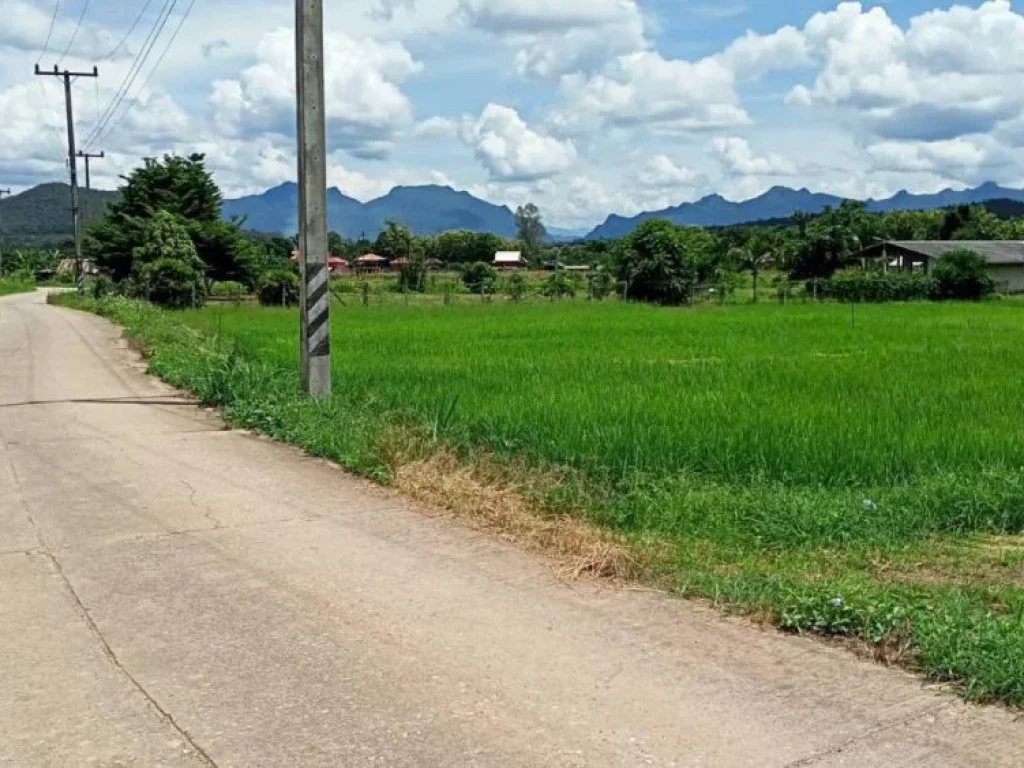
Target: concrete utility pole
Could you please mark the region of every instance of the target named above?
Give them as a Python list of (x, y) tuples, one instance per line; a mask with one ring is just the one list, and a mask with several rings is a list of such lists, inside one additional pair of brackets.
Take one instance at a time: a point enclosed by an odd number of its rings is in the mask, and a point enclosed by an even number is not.
[(90, 212), (91, 185), (90, 170), (90, 159), (101, 159), (105, 158), (105, 150), (98, 153), (91, 153), (80, 151), (76, 155), (85, 160), (86, 195), (83, 207), (83, 221), (88, 224)]
[(325, 397), (331, 394), (330, 337), (329, 307), (330, 303), (330, 276), (327, 264), (328, 241), (326, 187), (326, 149), (323, 0), (296, 0), (296, 52), (298, 140), (299, 228), (298, 249), (300, 253), (300, 316), (301, 384), (305, 392), (316, 397)]
[[(2, 221), (2, 209), (0, 209), (0, 277), (2, 277), (4, 273), (3, 268), (3, 255), (4, 237), (4, 233)], [(11, 196), (11, 190), (9, 189), (0, 189), (0, 199), (1, 201), (4, 195)]]
[(85, 77), (98, 77), (98, 70), (95, 66), (92, 72), (75, 72), (67, 70), (60, 71), (56, 64), (52, 71), (42, 71), (36, 63), (34, 74), (44, 76), (55, 76), (63, 79), (65, 94), (68, 137), (68, 151), (71, 187), (71, 202), (76, 262), (76, 282), (82, 278), (82, 259), (79, 196), (77, 173), (76, 152), (71, 84), (72, 78)]

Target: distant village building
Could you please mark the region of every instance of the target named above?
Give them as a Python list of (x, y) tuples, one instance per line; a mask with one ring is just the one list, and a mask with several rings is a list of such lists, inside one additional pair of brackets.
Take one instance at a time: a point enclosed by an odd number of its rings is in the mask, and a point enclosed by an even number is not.
[(352, 271), (346, 260), (335, 256), (330, 256), (327, 260), (328, 268), (332, 274), (346, 274)]
[(527, 263), (523, 257), (521, 251), (500, 251), (495, 254), (493, 265), (497, 268), (504, 270), (513, 270), (525, 267)]
[(989, 277), (996, 283), (999, 290), (1008, 293), (1024, 293), (1024, 241), (893, 241), (882, 241), (856, 254), (862, 265), (879, 264), (885, 269), (913, 270), (920, 269), (930, 273), (935, 260), (947, 253), (960, 250), (967, 250), (978, 254), (987, 261)]
[(359, 257), (355, 261), (356, 271), (360, 273), (376, 273), (384, 271), (389, 261), (385, 257), (370, 253)]

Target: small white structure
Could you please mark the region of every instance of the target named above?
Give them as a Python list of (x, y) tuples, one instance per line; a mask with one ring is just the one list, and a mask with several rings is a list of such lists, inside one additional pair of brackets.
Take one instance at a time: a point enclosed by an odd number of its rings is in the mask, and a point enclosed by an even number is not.
[(520, 251), (500, 251), (495, 254), (494, 261), (494, 266), (499, 269), (512, 270), (521, 268), (526, 266), (526, 261), (524, 260)]

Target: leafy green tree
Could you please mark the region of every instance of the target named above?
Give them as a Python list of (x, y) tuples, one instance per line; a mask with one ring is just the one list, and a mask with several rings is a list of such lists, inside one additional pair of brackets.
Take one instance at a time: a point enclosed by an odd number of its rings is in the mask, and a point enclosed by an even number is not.
[(217, 280), (238, 280), (251, 283), (256, 279), (251, 270), (261, 263), (237, 222), (222, 222), (222, 195), (206, 167), (204, 155), (194, 154), (187, 157), (168, 155), (161, 160), (150, 160), (129, 175), (121, 189), (121, 199), (107, 208), (105, 216), (90, 225), (85, 242), (85, 253), (120, 282), (132, 274), (135, 249), (145, 244), (147, 223), (160, 211), (165, 211), (176, 217), (186, 229), (209, 276)]
[(941, 256), (936, 262), (932, 270), (932, 276), (936, 282), (936, 297), (940, 299), (979, 300), (995, 292), (995, 284), (988, 274), (987, 263), (983, 257), (967, 249), (952, 251)]
[(759, 303), (759, 279), (762, 271), (770, 265), (779, 249), (780, 242), (773, 230), (759, 229), (752, 233), (745, 245), (735, 247), (729, 252), (728, 261), (734, 267), (751, 273), (753, 285), (753, 303)]
[(176, 215), (161, 209), (144, 225), (144, 243), (133, 250), (133, 275), (139, 292), (152, 302), (170, 308), (181, 308), (201, 305), (205, 299), (204, 265), (198, 255), (187, 230)]
[(426, 292), (427, 278), (426, 260), (422, 250), (417, 250), (402, 267), (399, 278), (399, 291), (422, 293)]
[(408, 227), (397, 220), (391, 219), (386, 222), (386, 228), (381, 232), (376, 241), (375, 246), (376, 253), (390, 260), (401, 258), (409, 259), (413, 249), (413, 237)]
[(485, 262), (478, 262), (468, 266), (463, 273), (462, 279), (467, 288), (472, 294), (489, 295), (494, 294), (498, 279), (498, 273), (491, 265)]
[(678, 227), (665, 220), (650, 219), (641, 223), (634, 232), (622, 240), (619, 258), (619, 275), (626, 284), (629, 298), (669, 305), (679, 305), (690, 302), (700, 280), (710, 273), (711, 255), (716, 246), (715, 236), (703, 229), (695, 227)]
[(526, 205), (518, 207), (515, 214), (515, 220), (519, 239), (523, 247), (524, 256), (530, 263), (536, 263), (540, 258), (543, 241), (547, 234), (542, 218), (541, 212), (535, 204), (530, 203)]
[(264, 273), (260, 278), (257, 288), (257, 293), (260, 304), (264, 306), (293, 306), (298, 304), (299, 298), (299, 278), (293, 270), (287, 269), (276, 269)]

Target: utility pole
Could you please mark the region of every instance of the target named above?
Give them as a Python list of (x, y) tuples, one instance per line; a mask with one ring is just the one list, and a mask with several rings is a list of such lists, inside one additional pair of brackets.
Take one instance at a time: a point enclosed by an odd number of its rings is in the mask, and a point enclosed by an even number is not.
[[(0, 209), (0, 279), (3, 275), (3, 255), (4, 237), (4, 233), (2, 221), (2, 209)], [(11, 196), (11, 190), (9, 189), (0, 189), (0, 199), (1, 201), (4, 195)]]
[(82, 279), (82, 258), (80, 216), (77, 170), (77, 158), (74, 127), (72, 93), (71, 88), (72, 78), (85, 77), (98, 77), (98, 68), (94, 67), (93, 72), (75, 72), (67, 70), (60, 71), (56, 64), (52, 71), (42, 71), (36, 63), (35, 72), (36, 76), (55, 76), (63, 79), (65, 94), (68, 137), (68, 152), (71, 188), (71, 206), (75, 247), (76, 267), (76, 283)]
[(83, 208), (83, 221), (88, 224), (90, 213), (91, 184), (90, 171), (90, 159), (105, 159), (105, 150), (98, 153), (90, 153), (82, 151), (78, 151), (77, 156), (85, 160), (86, 193)]
[(327, 231), (325, 98), (323, 0), (296, 0), (297, 116), (299, 205), (300, 299), (300, 315), (301, 385), (306, 393), (316, 397), (325, 397), (331, 394), (330, 337), (330, 276), (327, 265), (328, 235)]

